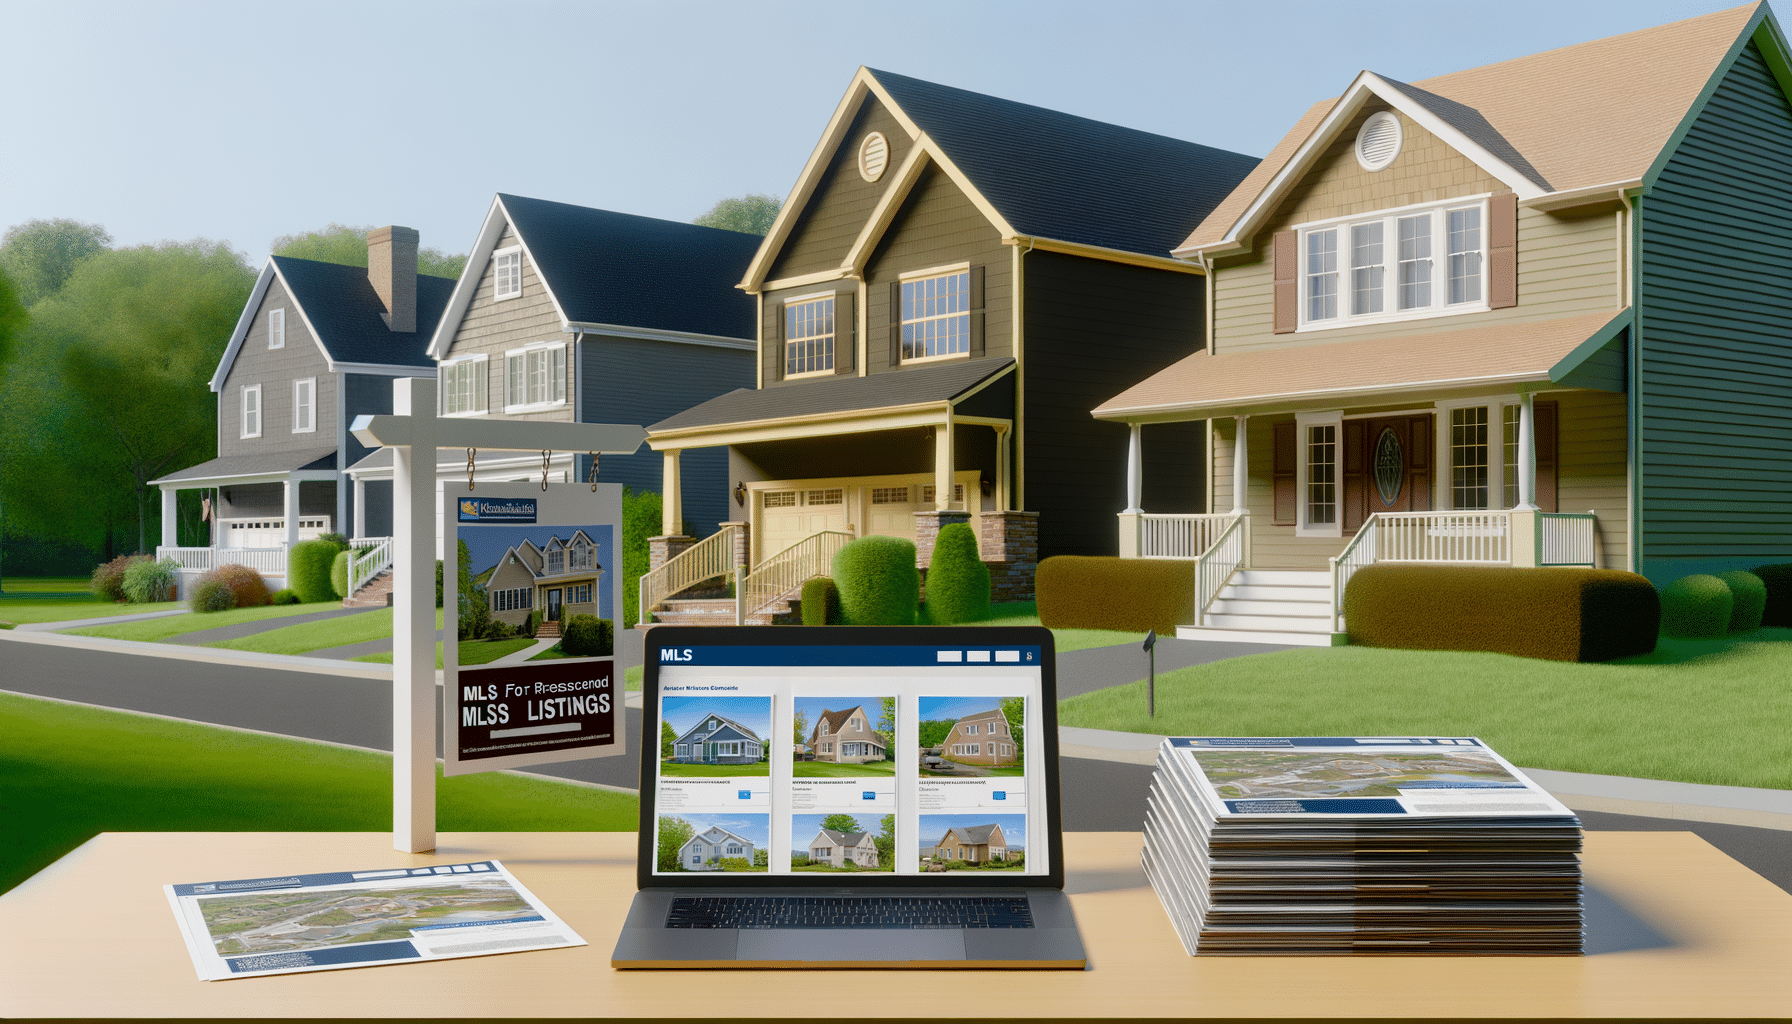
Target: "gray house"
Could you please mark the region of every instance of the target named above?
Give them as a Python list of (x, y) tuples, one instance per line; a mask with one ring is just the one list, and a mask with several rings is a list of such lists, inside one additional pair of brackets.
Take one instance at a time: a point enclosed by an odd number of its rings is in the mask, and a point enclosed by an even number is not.
[(719, 764), (753, 764), (761, 759), (764, 749), (761, 739), (749, 728), (724, 716), (711, 713), (674, 741), (673, 760), (679, 762)]
[(822, 827), (809, 845), (808, 854), (811, 861), (840, 868), (849, 863), (865, 868), (878, 868), (880, 861), (874, 838), (869, 832), (842, 832)]
[(721, 870), (720, 860), (724, 858), (743, 858), (751, 864), (755, 848), (752, 842), (718, 826), (712, 826), (688, 840), (679, 850), (678, 861), (685, 870), (695, 871), (706, 870)]
[[(171, 557), (194, 573), (228, 562), (251, 565), (279, 584), (284, 583), (286, 551), (297, 541), (330, 532), (383, 537), (391, 532), (390, 488), (349, 488), (341, 471), (368, 452), (347, 430), (357, 414), (390, 413), (393, 377), (434, 375), (434, 363), (425, 350), (455, 282), (417, 274), (418, 232), (406, 227), (386, 227), (370, 233), (368, 269), (273, 255), (264, 265), (210, 384), (218, 404), (218, 457), (150, 481), (162, 489), (164, 531), (158, 557)], [(175, 494), (182, 490), (204, 490), (213, 501), (212, 544), (201, 548), (177, 548), (173, 534)]]

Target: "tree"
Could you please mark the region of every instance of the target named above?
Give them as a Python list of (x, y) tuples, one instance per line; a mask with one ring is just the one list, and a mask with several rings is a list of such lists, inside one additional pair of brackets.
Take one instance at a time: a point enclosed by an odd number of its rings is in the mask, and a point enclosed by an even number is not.
[(895, 711), (895, 697), (881, 697), (881, 712), (874, 731), (880, 736), (890, 759), (894, 761), (894, 733), (896, 712)]
[(10, 228), (0, 240), (0, 270), (12, 278), (20, 301), (28, 308), (59, 290), (82, 263), (109, 249), (113, 239), (103, 226), (60, 218), (53, 220), (33, 220)]
[(881, 833), (873, 838), (878, 852), (880, 865), (893, 865), (895, 853), (895, 816), (891, 814), (883, 817), (880, 823)]
[(949, 734), (955, 722), (954, 720), (926, 720), (918, 723), (918, 743), (921, 748), (930, 748), (940, 745)]
[(863, 830), (856, 818), (849, 814), (843, 813), (834, 813), (825, 817), (820, 827), (838, 832), (849, 833), (858, 832)]
[(659, 831), (656, 862), (659, 870), (663, 872), (679, 870), (682, 868), (678, 855), (679, 851), (695, 834), (695, 829), (689, 822), (681, 818), (661, 816), (659, 820)]
[(457, 636), (461, 639), (475, 639), (482, 636), (491, 619), (485, 587), (474, 579), (470, 550), (465, 540), (458, 540), (458, 552), (457, 590), (458, 594)]
[(661, 741), (661, 748), (660, 755), (662, 759), (672, 758), (674, 752), (674, 748), (677, 735), (668, 722), (662, 722)]
[(798, 709), (793, 716), (793, 739), (796, 744), (805, 744), (808, 733), (808, 724), (806, 712)]
[(721, 199), (707, 212), (695, 219), (693, 223), (703, 226), (763, 236), (768, 233), (781, 207), (782, 199), (764, 193)]
[[(280, 236), (270, 244), (271, 254), (350, 266), (366, 267), (368, 263), (367, 238), (374, 226), (352, 226), (332, 223), (319, 230)], [(420, 247), (418, 254), (419, 274), (458, 279), (468, 259), (467, 254), (446, 254), (434, 247)]]
[(1008, 725), (1010, 734), (1014, 742), (1015, 752), (1017, 763), (1024, 763), (1024, 710), (1025, 698), (1018, 696), (1000, 698), (1000, 708)]
[[(0, 270), (0, 374), (5, 374), (15, 338), (22, 333), (28, 321), (28, 316), (18, 299), (11, 281), (4, 270)], [(0, 538), (4, 538), (4, 496), (8, 457), (13, 439), (4, 422), (0, 422)], [(4, 571), (3, 553), (0, 553), (0, 594), (4, 593)]]

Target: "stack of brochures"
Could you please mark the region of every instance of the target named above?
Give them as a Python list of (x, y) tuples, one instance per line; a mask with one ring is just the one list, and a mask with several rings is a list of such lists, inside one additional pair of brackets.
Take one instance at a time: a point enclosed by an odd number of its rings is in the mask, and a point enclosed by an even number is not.
[(1144, 829), (1143, 867), (1189, 953), (1251, 955), (1401, 954), (1564, 955), (1582, 950), (1581, 827), (1574, 813), (1477, 739), (1430, 737), (1316, 738), (1172, 738), (1160, 748)]

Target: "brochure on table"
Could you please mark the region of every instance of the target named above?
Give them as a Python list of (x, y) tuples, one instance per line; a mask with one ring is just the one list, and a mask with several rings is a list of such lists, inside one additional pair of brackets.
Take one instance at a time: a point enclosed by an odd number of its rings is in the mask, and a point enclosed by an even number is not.
[[(527, 624), (538, 619), (544, 628), (563, 627), (577, 615), (609, 621), (614, 639), (621, 615), (621, 485), (549, 484), (544, 491), (539, 483), (479, 484), (473, 490), (451, 483), (444, 487), (444, 638), (456, 636), (456, 609), (469, 599), (484, 599), (492, 619), (517, 629), (516, 638), (493, 641), (480, 636), (443, 644), (443, 774), (455, 775), (625, 754), (621, 708), (624, 688), (613, 648), (599, 656), (568, 657), (542, 640), (539, 651), (522, 642)], [(472, 581), (476, 595), (459, 594), (462, 578)]]
[(416, 868), (323, 873), (214, 881), (163, 886), (201, 981), (403, 963), (585, 945), (585, 941), (539, 901), (496, 860)]

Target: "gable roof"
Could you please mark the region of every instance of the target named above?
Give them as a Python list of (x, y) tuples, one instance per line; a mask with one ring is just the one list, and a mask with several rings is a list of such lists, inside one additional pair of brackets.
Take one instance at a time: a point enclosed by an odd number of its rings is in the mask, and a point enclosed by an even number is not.
[(819, 834), (826, 837), (833, 845), (852, 847), (865, 845), (871, 834), (865, 832), (842, 832), (822, 827)]
[[(1680, 136), (1680, 129), (1717, 77), (1751, 37), (1781, 49), (1779, 32), (1763, 2), (1462, 71), (1409, 84), (1365, 71), (1342, 96), (1312, 106), (1261, 164), (1175, 251), (1184, 257), (1247, 245), (1252, 231), (1367, 100), (1381, 99), (1421, 124), (1519, 193), (1521, 201), (1546, 208), (1617, 197), (1623, 189), (1644, 186)], [(1782, 61), (1775, 73), (1787, 75)]]
[[(676, 738), (675, 742), (683, 740), (695, 733), (710, 720), (714, 719), (728, 727), (732, 727), (756, 742), (760, 741), (758, 735), (750, 729), (727, 717), (714, 712), (706, 713), (692, 728)], [(724, 727), (719, 725), (717, 731)]]
[(393, 332), (387, 327), (384, 316), (386, 309), (368, 277), (368, 268), (271, 255), (260, 273), (211, 382), (211, 391), (218, 392), (261, 308), (269, 287), (278, 278), (324, 355), (331, 373), (363, 367), (424, 368), (433, 373), (436, 365), (425, 349), (454, 287), (453, 280), (420, 274), (417, 279), (415, 332)]
[(736, 389), (647, 427), (652, 434), (803, 417), (819, 417), (917, 405), (933, 405), (960, 401), (1014, 368), (1016, 361), (1006, 358), (956, 361), (928, 365), (898, 373), (879, 373), (862, 377), (844, 375), (805, 381), (801, 387), (750, 389)]
[(823, 714), (819, 716), (815, 726), (812, 730), (812, 736), (822, 723), (827, 723), (830, 734), (839, 732), (842, 725), (856, 712), (860, 712), (863, 717), (870, 717), (863, 714), (863, 705), (855, 705), (840, 711), (830, 711), (824, 708)]
[(960, 723), (965, 722), (978, 721), (989, 718), (1005, 717), (1003, 712), (999, 708), (961, 717), (956, 721)]
[[(946, 172), (1008, 241), (1020, 238), (1086, 247), (1091, 255), (1127, 253), (1162, 259), (1258, 164), (1253, 157), (888, 72), (860, 67), (739, 287), (758, 290), (826, 173), (832, 155), (844, 144), (855, 114), (872, 97), (887, 107), (916, 145), (902, 168), (886, 176), (883, 201), (853, 252), (858, 253), (874, 241), (923, 168), (931, 163)], [(851, 253), (844, 271), (856, 271)]]
[(506, 227), (512, 227), (562, 320), (562, 330), (594, 330), (667, 340), (708, 340), (731, 347), (752, 347), (756, 335), (756, 302), (733, 288), (761, 242), (754, 235), (500, 193), (494, 199), (466, 267), (428, 348), (431, 356), (443, 359)]
[(954, 833), (960, 837), (960, 841), (973, 845), (986, 845), (990, 843), (992, 834), (1000, 828), (999, 824), (990, 824), (975, 826), (954, 826), (942, 837), (941, 844), (945, 841), (946, 837)]
[(730, 838), (747, 846), (756, 848), (752, 841), (718, 825), (712, 825), (703, 831), (692, 836), (684, 845), (687, 846), (691, 843), (700, 839), (714, 844), (720, 841), (712, 837), (715, 833), (719, 833), (723, 836)]

